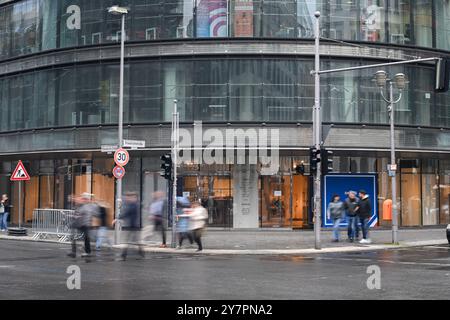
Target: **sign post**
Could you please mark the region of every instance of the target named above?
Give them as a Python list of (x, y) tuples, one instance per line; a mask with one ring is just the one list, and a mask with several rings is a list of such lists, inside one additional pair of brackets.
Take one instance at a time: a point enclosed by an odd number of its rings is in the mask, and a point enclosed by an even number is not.
[(18, 181), (19, 183), (19, 196), (18, 194), (19, 200), (18, 212), (19, 216), (19, 227), (17, 228), (9, 228), (7, 232), (11, 235), (25, 235), (27, 234), (27, 230), (21, 226), (22, 220), (22, 181), (29, 181), (30, 177), (23, 164), (21, 160), (20, 159), (16, 167), (11, 176), (10, 180), (13, 181)]

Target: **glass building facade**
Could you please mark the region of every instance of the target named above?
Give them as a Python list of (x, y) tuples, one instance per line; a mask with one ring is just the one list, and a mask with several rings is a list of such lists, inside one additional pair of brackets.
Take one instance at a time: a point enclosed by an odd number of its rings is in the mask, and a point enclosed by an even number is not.
[[(311, 228), (311, 177), (297, 173), (294, 168), (301, 162), (307, 163), (314, 98), (314, 79), (310, 73), (314, 67), (313, 46), (315, 11), (321, 11), (321, 35), (324, 45), (321, 69), (330, 69), (409, 59), (415, 57), (450, 56), (450, 1), (395, 0), (327, 1), (299, 0), (127, 0), (30, 0), (16, 1), (0, 0), (0, 192), (10, 194), (14, 209), (18, 207), (18, 186), (9, 183), (9, 176), (17, 160), (23, 160), (33, 179), (24, 186), (24, 221), (30, 222), (33, 208), (70, 208), (69, 195), (90, 191), (109, 204), (109, 222), (113, 217), (115, 189), (112, 158), (100, 152), (101, 144), (116, 144), (119, 96), (119, 65), (120, 17), (107, 14), (107, 8), (117, 4), (129, 7), (131, 12), (126, 16), (126, 47), (124, 102), (124, 117), (130, 139), (147, 139), (147, 149), (131, 152), (132, 160), (127, 166), (124, 189), (139, 192), (142, 213), (146, 212), (152, 191), (166, 188), (166, 181), (159, 176), (159, 155), (170, 148), (169, 131), (174, 99), (178, 101), (182, 127), (190, 128), (195, 120), (220, 130), (228, 127), (254, 129), (266, 126), (280, 130), (280, 169), (270, 177), (261, 173), (260, 163), (245, 168), (232, 164), (183, 163), (180, 168), (180, 192), (185, 192), (193, 200), (201, 200), (210, 212), (209, 226), (230, 228), (251, 227)], [(404, 72), (409, 82), (401, 100), (395, 107), (398, 146), (400, 222), (402, 226), (423, 226), (449, 223), (450, 173), (450, 93), (434, 93), (434, 66), (430, 64), (410, 64), (385, 68), (389, 75)], [(390, 182), (386, 168), (389, 161), (388, 116), (386, 105), (373, 81), (373, 69), (321, 75), (321, 104), (324, 124), (330, 134), (324, 138), (325, 145), (335, 152), (334, 173), (368, 173), (377, 175), (379, 226), (389, 226), (390, 222), (383, 212), (383, 202), (391, 197)], [(249, 183), (248, 192), (253, 192), (254, 223), (250, 227), (242, 216), (242, 181)], [(18, 220), (18, 212), (13, 212), (13, 222)], [(371, 138), (360, 138), (371, 131)]]
[(0, 9), (0, 60), (53, 49), (105, 44), (117, 42), (120, 38), (120, 18), (109, 15), (105, 8), (118, 4), (130, 7), (130, 13), (127, 17), (127, 23), (130, 27), (127, 36), (127, 41), (154, 41), (170, 39), (203, 38), (272, 38), (313, 39), (314, 11), (321, 11), (323, 19), (322, 37), (326, 38), (353, 41), (370, 42), (433, 48), (450, 50), (450, 5), (449, 1), (399, 0), (324, 1), (308, 0), (145, 0), (114, 1), (110, 0), (63, 0), (59, 1), (47, 0), (25, 0), (3, 5)]

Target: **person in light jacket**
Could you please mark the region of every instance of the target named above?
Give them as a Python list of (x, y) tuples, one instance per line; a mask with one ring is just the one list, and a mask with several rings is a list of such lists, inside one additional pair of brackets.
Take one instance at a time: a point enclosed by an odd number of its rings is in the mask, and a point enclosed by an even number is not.
[(198, 202), (194, 202), (192, 205), (192, 210), (190, 214), (189, 227), (192, 231), (192, 233), (194, 240), (197, 244), (198, 248), (197, 252), (202, 251), (203, 247), (202, 245), (201, 238), (203, 232), (206, 225), (206, 221), (208, 220), (208, 214), (206, 209)]
[(332, 196), (332, 199), (330, 203), (329, 203), (327, 211), (327, 215), (328, 219), (332, 219), (333, 221), (333, 242), (339, 242), (339, 227), (340, 223), (344, 216), (344, 205), (342, 201), (340, 201), (340, 196), (336, 194)]

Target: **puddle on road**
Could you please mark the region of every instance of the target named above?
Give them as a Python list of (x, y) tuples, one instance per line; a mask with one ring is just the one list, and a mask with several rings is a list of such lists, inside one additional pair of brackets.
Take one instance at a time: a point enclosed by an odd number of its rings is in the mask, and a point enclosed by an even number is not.
[(260, 258), (260, 260), (275, 261), (282, 261), (299, 262), (312, 261), (317, 259), (315, 257), (307, 256), (283, 255), (279, 255), (277, 256), (265, 256)]

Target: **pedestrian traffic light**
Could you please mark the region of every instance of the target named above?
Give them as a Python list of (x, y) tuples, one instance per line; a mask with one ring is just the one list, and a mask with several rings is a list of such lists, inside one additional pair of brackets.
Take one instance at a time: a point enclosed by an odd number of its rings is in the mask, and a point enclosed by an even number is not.
[(322, 175), (325, 175), (333, 171), (333, 152), (325, 149), (321, 149), (321, 157)]
[(436, 63), (435, 70), (435, 92), (446, 92), (449, 90), (450, 74), (450, 59), (448, 58), (439, 58)]
[(300, 164), (296, 165), (295, 170), (296, 173), (302, 175), (306, 174), (305, 173), (305, 166), (303, 162), (303, 160)]
[(318, 164), (321, 161), (320, 156), (320, 150), (318, 150), (315, 148), (310, 148), (310, 172), (312, 175), (316, 173)]
[(162, 160), (161, 169), (162, 169), (160, 173), (161, 176), (168, 180), (171, 180), (172, 178), (172, 159), (170, 154), (166, 154), (164, 155), (163, 155), (159, 158)]

